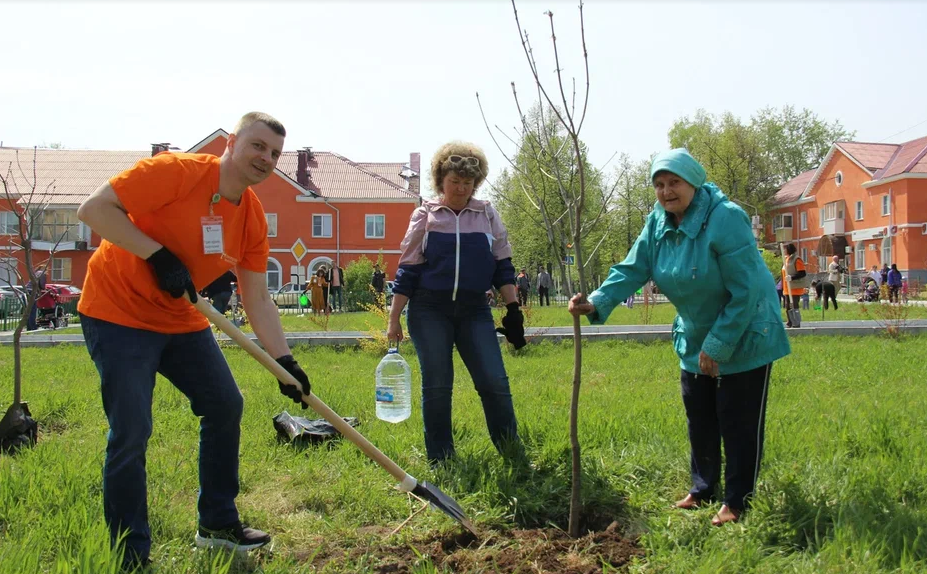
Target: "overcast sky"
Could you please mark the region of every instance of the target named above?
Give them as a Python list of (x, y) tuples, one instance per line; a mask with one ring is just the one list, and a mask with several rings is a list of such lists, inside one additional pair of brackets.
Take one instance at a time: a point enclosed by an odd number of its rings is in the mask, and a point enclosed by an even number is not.
[[(526, 106), (532, 101), (533, 84), (519, 40), (510, 2), (498, 0), (474, 2), (252, 2), (47, 2), (0, 2), (5, 57), (3, 86), (0, 90), (0, 139), (6, 147), (59, 142), (69, 148), (148, 149), (151, 142), (169, 142), (185, 150), (218, 128), (231, 129), (240, 115), (255, 108), (275, 115), (288, 127), (287, 150), (306, 146), (340, 153), (356, 161), (406, 161), (410, 151), (421, 151), (425, 164), (438, 146), (450, 139), (470, 140), (486, 148), (494, 175), (505, 163), (483, 126), (475, 94), (478, 90), (489, 121), (511, 130), (517, 119), (509, 84), (514, 80)], [(927, 134), (927, 75), (924, 71), (927, 2), (649, 2), (589, 0), (584, 9), (592, 86), (583, 137), (597, 166), (604, 164), (615, 151), (640, 159), (668, 146), (667, 131), (675, 119), (703, 108), (714, 114), (729, 111), (746, 119), (760, 107), (791, 105), (811, 108), (826, 120), (838, 119), (863, 141), (905, 141)], [(577, 3), (533, 0), (518, 2), (521, 24), (528, 29), (548, 90), (555, 91), (549, 24), (544, 10), (553, 10), (564, 75), (583, 83)], [(503, 149), (511, 153), (513, 145), (502, 138)]]

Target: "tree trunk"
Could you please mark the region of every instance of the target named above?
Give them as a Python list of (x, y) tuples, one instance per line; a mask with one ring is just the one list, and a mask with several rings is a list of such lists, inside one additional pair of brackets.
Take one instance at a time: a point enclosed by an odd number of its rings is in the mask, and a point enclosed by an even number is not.
[(581, 490), (581, 450), (578, 438), (578, 406), (581, 377), (582, 350), (581, 337), (580, 316), (573, 316), (574, 362), (573, 379), (570, 414), (570, 437), (572, 456), (572, 485), (569, 520), (569, 535), (574, 538), (580, 537), (580, 519), (582, 507)]
[(14, 392), (13, 405), (16, 406), (21, 403), (21, 335), (22, 328), (18, 326), (13, 335), (14, 367)]
[[(580, 320), (578, 316), (574, 316), (574, 373), (571, 403), (570, 435), (572, 455), (572, 486), (569, 531), (570, 537), (577, 538), (580, 533), (580, 517), (582, 508), (581, 487), (581, 454), (578, 436), (578, 407), (581, 378), (582, 346)], [(574, 219), (573, 234), (575, 259), (578, 275), (579, 291), (588, 296), (583, 255), (581, 229), (581, 219), (584, 208), (585, 191), (584, 167), (578, 137), (574, 131), (572, 137), (576, 156), (579, 166), (579, 195), (576, 202), (572, 206)]]

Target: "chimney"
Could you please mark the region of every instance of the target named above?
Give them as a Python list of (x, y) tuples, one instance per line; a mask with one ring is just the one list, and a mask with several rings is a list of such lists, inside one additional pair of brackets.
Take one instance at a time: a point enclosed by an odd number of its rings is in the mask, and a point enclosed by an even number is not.
[(296, 176), (297, 183), (308, 190), (309, 187), (309, 176), (308, 167), (309, 161), (312, 157), (310, 148), (305, 148), (297, 151), (298, 157), (298, 162)]
[(412, 152), (410, 155), (410, 160), (409, 165), (412, 172), (408, 180), (408, 189), (409, 191), (420, 195), (420, 164), (421, 154), (418, 152)]
[(159, 153), (169, 151), (171, 147), (171, 143), (155, 143), (150, 145), (152, 149), (151, 156), (153, 157)]

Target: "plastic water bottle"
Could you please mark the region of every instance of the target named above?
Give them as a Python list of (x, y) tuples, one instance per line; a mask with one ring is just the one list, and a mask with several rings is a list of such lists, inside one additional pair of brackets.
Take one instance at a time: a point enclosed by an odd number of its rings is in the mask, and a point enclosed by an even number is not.
[(397, 348), (390, 348), (376, 369), (376, 414), (379, 419), (393, 423), (398, 423), (405, 420), (411, 416), (411, 370), (408, 364), (399, 353)]

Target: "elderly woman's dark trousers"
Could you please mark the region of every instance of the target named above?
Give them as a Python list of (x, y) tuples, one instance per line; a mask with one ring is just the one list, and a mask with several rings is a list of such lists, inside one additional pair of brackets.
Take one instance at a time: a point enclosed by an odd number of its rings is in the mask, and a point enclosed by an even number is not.
[(422, 405), (426, 454), (430, 461), (438, 462), (454, 455), (455, 451), (452, 427), (452, 394), (454, 378), (453, 351), (455, 345), (472, 379), (481, 400), (490, 438), (500, 453), (519, 455), (520, 443), (508, 378), (504, 366), (491, 311), (483, 294), (469, 296), (458, 294), (457, 301), (451, 301), (450, 294), (418, 290), (410, 300), (408, 314), (408, 329), (418, 357), (422, 373)]
[(713, 500), (720, 483), (722, 462), (721, 450), (723, 441), (725, 464), (723, 502), (733, 509), (742, 510), (747, 508), (755, 487), (763, 451), (765, 416), (771, 364), (756, 369), (715, 378), (682, 370), (681, 375), (682, 398), (686, 411), (691, 450), (690, 467), (692, 482), (691, 495), (702, 500)]

